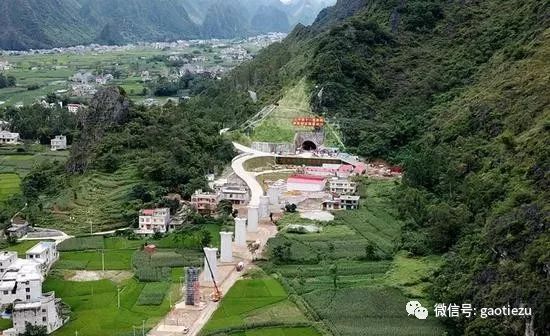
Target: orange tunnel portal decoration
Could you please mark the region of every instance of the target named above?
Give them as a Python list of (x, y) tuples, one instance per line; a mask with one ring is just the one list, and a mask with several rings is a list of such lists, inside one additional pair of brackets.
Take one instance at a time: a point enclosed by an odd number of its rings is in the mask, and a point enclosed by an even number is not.
[(299, 117), (293, 119), (293, 125), (299, 127), (307, 127), (320, 128), (324, 126), (325, 124), (325, 119), (322, 117)]

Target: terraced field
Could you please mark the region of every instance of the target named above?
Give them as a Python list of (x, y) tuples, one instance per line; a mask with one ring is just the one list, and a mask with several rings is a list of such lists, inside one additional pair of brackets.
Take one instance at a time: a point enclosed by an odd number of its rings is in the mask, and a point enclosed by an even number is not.
[[(402, 225), (396, 218), (390, 197), (395, 185), (393, 181), (364, 180), (359, 191), (363, 200), (361, 208), (355, 211), (335, 212), (335, 220), (327, 224), (315, 223), (324, 227), (320, 233), (300, 234), (283, 232), (269, 242), (269, 253), (271, 261), (262, 264), (263, 269), (280, 277), (286, 289), (304, 300), (304, 307), (335, 335), (347, 336), (378, 335), (413, 335), (424, 336), (441, 335), (445, 330), (436, 320), (422, 321), (409, 317), (404, 309), (407, 302), (413, 298), (423, 303), (425, 307), (432, 307), (426, 296), (426, 288), (433, 273), (441, 263), (440, 257), (409, 258), (402, 252), (395, 253)], [(297, 222), (310, 225), (314, 222), (298, 218), (294, 213), (279, 221), (280, 226)]]
[(12, 173), (0, 173), (0, 202), (1, 202), (7, 199), (11, 196), (19, 192), (20, 190), (20, 184), (21, 180), (18, 174)]
[[(139, 182), (134, 167), (130, 166), (119, 170), (112, 174), (95, 173), (74, 179), (71, 192), (63, 192), (56, 198), (45, 202), (45, 208), (51, 212), (40, 224), (44, 226), (54, 226), (68, 233), (75, 234), (90, 233), (90, 226), (94, 232), (104, 231), (128, 226), (125, 215), (135, 214), (135, 209), (126, 204), (128, 200), (128, 195), (134, 185)], [(128, 214), (124, 213), (126, 208)]]
[[(4, 150), (0, 154), (0, 173), (17, 173), (21, 177), (23, 177), (30, 172), (33, 165), (46, 161), (52, 161), (56, 160), (61, 162), (65, 162), (69, 154), (67, 151), (53, 152), (47, 151), (30, 153), (28, 154), (18, 154), (12, 153), (6, 154)], [(42, 146), (40, 147), (44, 150)]]

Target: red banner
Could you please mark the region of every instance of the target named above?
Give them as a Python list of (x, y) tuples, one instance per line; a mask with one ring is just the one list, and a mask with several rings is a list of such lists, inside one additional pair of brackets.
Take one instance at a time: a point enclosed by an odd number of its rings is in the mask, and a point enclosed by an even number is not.
[(293, 125), (301, 127), (305, 126), (310, 127), (315, 127), (315, 128), (319, 127), (323, 127), (325, 124), (325, 119), (322, 117), (299, 117), (293, 119)]

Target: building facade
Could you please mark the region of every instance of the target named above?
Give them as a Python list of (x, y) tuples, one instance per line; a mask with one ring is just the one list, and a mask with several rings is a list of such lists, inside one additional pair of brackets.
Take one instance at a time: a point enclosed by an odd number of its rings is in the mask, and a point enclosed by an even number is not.
[(43, 274), (46, 274), (54, 263), (59, 259), (59, 255), (54, 242), (40, 242), (34, 246), (26, 252), (26, 259), (37, 262), (40, 266)]
[(154, 209), (145, 209), (140, 211), (139, 218), (139, 228), (135, 233), (142, 234), (146, 234), (148, 235), (158, 233), (165, 233), (168, 231), (169, 225), (171, 221), (170, 210), (169, 208), (158, 208)]
[(54, 292), (46, 293), (37, 299), (29, 302), (18, 302), (14, 304), (12, 313), (13, 327), (10, 329), (2, 331), (4, 336), (16, 336), (25, 332), (26, 324), (29, 323), (35, 326), (45, 326), (48, 334), (49, 334), (60, 328), (63, 324), (63, 320), (61, 315), (60, 300), (56, 298)]
[(219, 200), (229, 200), (234, 205), (243, 205), (247, 204), (249, 200), (249, 196), (247, 188), (243, 186), (235, 185), (229, 185), (221, 188), (219, 192)]
[(54, 138), (55, 139), (51, 139), (51, 151), (63, 150), (67, 149), (67, 140), (66, 136), (61, 135), (59, 135)]
[(217, 210), (218, 204), (220, 199), (218, 194), (214, 193), (204, 192), (202, 190), (198, 190), (191, 196), (191, 206), (198, 212), (203, 215), (210, 215), (214, 214)]
[(18, 301), (26, 302), (39, 299), (42, 294), (42, 285), (43, 279), (41, 267), (37, 262), (29, 260), (17, 258), (17, 252), (3, 251), (0, 254), (0, 271), (2, 271), (0, 278), (0, 306), (8, 305)]
[(14, 133), (7, 131), (0, 131), (0, 144), (14, 145), (18, 143), (20, 139), (20, 137), (19, 133)]
[(357, 189), (357, 183), (355, 182), (350, 181), (346, 179), (333, 179), (329, 181), (329, 190), (330, 192), (335, 193), (339, 195), (351, 195), (356, 193)]
[(82, 108), (82, 105), (78, 104), (68, 104), (67, 107), (68, 111), (75, 114)]

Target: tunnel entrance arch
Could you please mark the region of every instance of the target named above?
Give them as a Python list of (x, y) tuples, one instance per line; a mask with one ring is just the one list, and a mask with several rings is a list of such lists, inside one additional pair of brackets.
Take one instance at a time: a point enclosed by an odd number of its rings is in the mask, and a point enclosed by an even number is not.
[(303, 142), (301, 147), (302, 147), (303, 150), (308, 151), (313, 151), (317, 149), (317, 146), (313, 141), (307, 140)]

